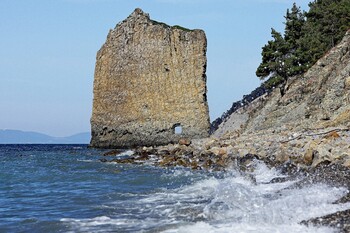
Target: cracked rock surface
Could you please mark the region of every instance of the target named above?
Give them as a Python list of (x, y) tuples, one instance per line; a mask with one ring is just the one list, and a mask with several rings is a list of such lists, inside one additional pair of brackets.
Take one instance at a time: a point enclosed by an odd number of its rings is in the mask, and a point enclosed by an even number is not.
[(91, 120), (92, 138), (90, 146), (94, 147), (113, 148), (152, 145), (160, 145), (178, 141), (181, 137), (196, 138), (207, 137), (210, 125), (206, 95), (206, 51), (207, 43), (204, 31), (200, 30), (191, 30), (178, 26), (170, 26), (150, 19), (149, 15), (145, 13), (140, 9), (136, 9), (127, 19), (119, 23), (114, 29), (110, 31), (104, 44), (97, 54), (94, 81), (94, 88), (93, 111)]

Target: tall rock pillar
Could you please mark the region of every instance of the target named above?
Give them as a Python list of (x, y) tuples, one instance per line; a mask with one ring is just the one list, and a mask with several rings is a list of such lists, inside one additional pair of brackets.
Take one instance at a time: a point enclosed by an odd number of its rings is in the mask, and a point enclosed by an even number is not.
[(186, 29), (179, 26), (171, 26), (151, 20), (149, 16), (140, 9), (136, 9), (128, 18), (117, 25), (114, 30), (110, 30), (105, 43), (97, 54), (94, 81), (94, 94), (91, 124), (92, 133), (91, 146), (104, 148), (127, 147), (149, 145), (159, 145), (178, 141), (180, 137), (197, 138), (207, 137), (210, 125), (206, 95), (206, 49), (207, 43), (204, 31)]

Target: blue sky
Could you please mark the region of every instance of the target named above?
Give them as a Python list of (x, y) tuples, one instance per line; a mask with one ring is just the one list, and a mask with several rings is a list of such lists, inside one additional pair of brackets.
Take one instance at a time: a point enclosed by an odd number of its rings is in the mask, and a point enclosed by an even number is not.
[(16, 129), (46, 133), (55, 136), (65, 136), (76, 133), (89, 131), (92, 102), (93, 77), (96, 53), (105, 40), (109, 29), (114, 28), (117, 23), (127, 17), (135, 8), (140, 7), (155, 20), (164, 22), (170, 25), (181, 25), (190, 29), (199, 28), (205, 30), (208, 41), (208, 62), (207, 73), (208, 97), (211, 120), (219, 116), (231, 106), (232, 102), (236, 101), (259, 85), (260, 81), (255, 75), (255, 70), (260, 62), (261, 47), (270, 39), (271, 26), (282, 32), (285, 12), (295, 2), (306, 11), (308, 0), (164, 0), (16, 0), (0, 0), (0, 110), (0, 129)]

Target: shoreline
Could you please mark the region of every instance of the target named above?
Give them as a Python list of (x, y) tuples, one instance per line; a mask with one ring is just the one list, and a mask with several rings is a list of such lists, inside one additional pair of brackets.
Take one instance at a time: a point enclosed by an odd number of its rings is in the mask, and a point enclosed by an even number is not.
[[(272, 130), (261, 131), (254, 134), (241, 134), (238, 132), (228, 133), (220, 137), (213, 136), (203, 139), (196, 139), (192, 140), (184, 138), (180, 139), (177, 144), (169, 144), (164, 146), (146, 147), (140, 147), (133, 149), (134, 154), (127, 158), (115, 159), (112, 162), (123, 163), (142, 163), (142, 161), (153, 161), (153, 165), (160, 166), (178, 166), (189, 167), (193, 169), (214, 169), (223, 170), (231, 165), (235, 161), (241, 160), (247, 157), (252, 157), (264, 161), (273, 166), (278, 166), (285, 163), (289, 163), (302, 168), (313, 168), (323, 163), (341, 165), (350, 169), (350, 129), (346, 127), (338, 128), (333, 127), (310, 131), (296, 132), (289, 131), (279, 132)], [(119, 149), (111, 149), (103, 155), (108, 156), (115, 156), (126, 150)]]
[[(195, 170), (220, 171), (227, 171), (234, 169), (251, 179), (249, 172), (253, 171), (255, 161), (259, 161), (287, 176), (286, 179), (292, 179), (297, 177), (301, 180), (294, 187), (301, 187), (317, 183), (327, 184), (336, 187), (346, 187), (349, 193), (335, 202), (340, 203), (350, 203), (350, 163), (349, 148), (350, 134), (349, 129), (344, 127), (340, 129), (334, 128), (328, 128), (316, 131), (302, 132), (285, 132), (273, 133), (259, 132), (255, 134), (241, 135), (237, 132), (224, 135), (220, 138), (213, 137), (195, 140), (181, 139), (178, 144), (171, 144), (164, 146), (138, 148), (124, 156), (116, 158), (123, 150), (110, 150), (104, 153), (102, 162), (125, 164), (144, 164), (163, 167), (186, 167)], [(341, 232), (350, 232), (350, 210), (336, 212), (328, 215), (302, 221), (300, 224), (311, 226), (323, 226), (334, 227)], [(276, 179), (271, 181), (276, 183), (285, 181), (285, 179)]]

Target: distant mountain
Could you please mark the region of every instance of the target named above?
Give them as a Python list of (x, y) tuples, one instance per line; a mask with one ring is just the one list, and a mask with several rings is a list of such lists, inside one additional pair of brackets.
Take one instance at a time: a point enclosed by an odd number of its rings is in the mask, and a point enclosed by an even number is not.
[(90, 141), (90, 133), (88, 132), (81, 133), (66, 137), (54, 137), (44, 134), (36, 132), (29, 132), (17, 130), (0, 130), (0, 144), (88, 144)]
[(86, 144), (90, 143), (91, 133), (89, 132), (83, 132), (85, 133), (80, 133), (72, 135), (67, 137), (61, 138), (62, 139), (63, 139), (70, 143), (81, 143)]

